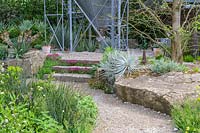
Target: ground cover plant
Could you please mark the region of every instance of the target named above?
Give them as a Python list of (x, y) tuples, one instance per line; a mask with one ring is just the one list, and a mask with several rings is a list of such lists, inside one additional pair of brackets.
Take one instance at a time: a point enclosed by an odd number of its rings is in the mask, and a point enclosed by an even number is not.
[(162, 74), (169, 72), (173, 72), (171, 71), (178, 72), (183, 72), (187, 70), (187, 67), (183, 65), (177, 63), (168, 59), (166, 59), (162, 58), (158, 60), (154, 60), (151, 65), (150, 68), (150, 69), (153, 73)]
[(196, 99), (194, 99), (186, 100), (183, 104), (179, 104), (175, 105), (171, 112), (172, 118), (176, 126), (181, 132), (188, 133), (199, 133), (200, 131), (200, 111), (199, 113), (200, 105), (200, 98)]
[(84, 96), (74, 90), (68, 86), (64, 85), (56, 85), (51, 82), (51, 80), (45, 81), (40, 80), (36, 80), (32, 81), (27, 84), (26, 80), (22, 78), (22, 70), (20, 67), (16, 67), (10, 66), (6, 69), (4, 67), (0, 66), (0, 123), (0, 132), (9, 132), (7, 133), (16, 132), (25, 132), (36, 133), (53, 132), (62, 133), (66, 132), (69, 133), (80, 132), (87, 133), (91, 132), (96, 120), (97, 114), (97, 107), (90, 96)]

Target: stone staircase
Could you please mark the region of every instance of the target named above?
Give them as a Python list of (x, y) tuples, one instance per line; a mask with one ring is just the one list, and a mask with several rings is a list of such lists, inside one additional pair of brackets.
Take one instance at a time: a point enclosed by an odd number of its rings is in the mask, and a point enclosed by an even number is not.
[(91, 58), (91, 57), (84, 54), (85, 53), (80, 53), (79, 58), (77, 58), (77, 54), (75, 52), (75, 56), (71, 55), (70, 54), (70, 58), (67, 58), (65, 54), (60, 60), (63, 64), (67, 64), (66, 65), (58, 66), (53, 66), (53, 68), (52, 68), (56, 73), (52, 75), (55, 80), (65, 82), (88, 82), (88, 80), (90, 80), (92, 76), (91, 74), (92, 74), (93, 69), (92, 65), (95, 65), (99, 63), (100, 62), (100, 58), (98, 59)]

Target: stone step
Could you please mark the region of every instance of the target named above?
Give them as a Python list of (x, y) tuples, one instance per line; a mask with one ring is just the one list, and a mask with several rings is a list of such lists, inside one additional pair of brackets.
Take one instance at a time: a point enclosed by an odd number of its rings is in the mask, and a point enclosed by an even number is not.
[(51, 68), (57, 72), (88, 72), (92, 70), (92, 67), (82, 66), (53, 66), (53, 68)]
[(55, 80), (66, 82), (88, 82), (89, 79), (91, 79), (91, 75), (87, 74), (79, 74), (65, 73), (56, 73), (52, 75)]
[(81, 59), (75, 60), (77, 59), (61, 59), (61, 63), (62, 62), (73, 65), (73, 64), (77, 64), (78, 63), (83, 64), (94, 65), (100, 63), (100, 61), (98, 60), (93, 60)]

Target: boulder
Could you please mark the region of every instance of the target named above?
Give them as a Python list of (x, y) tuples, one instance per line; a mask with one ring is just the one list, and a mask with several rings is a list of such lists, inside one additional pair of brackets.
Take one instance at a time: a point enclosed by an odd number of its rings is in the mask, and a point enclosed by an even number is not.
[(11, 59), (4, 61), (5, 65), (10, 66), (19, 66), (23, 68), (23, 71), (26, 76), (27, 77), (31, 77), (36, 74), (43, 65), (44, 62), (46, 58), (46, 55), (42, 52), (38, 50), (33, 50), (28, 52), (22, 57), (24, 58), (20, 59)]
[(170, 111), (174, 104), (181, 102), (186, 99), (189, 98), (196, 98), (198, 94), (197, 93), (197, 86), (200, 85), (200, 73), (194, 74), (186, 74), (178, 72), (173, 72), (160, 76), (156, 77), (144, 75), (136, 78), (135, 79), (131, 78), (124, 78), (119, 80), (115, 82), (115, 87), (116, 93), (123, 101), (130, 102), (136, 104), (142, 105), (149, 108), (168, 114), (170, 114)]

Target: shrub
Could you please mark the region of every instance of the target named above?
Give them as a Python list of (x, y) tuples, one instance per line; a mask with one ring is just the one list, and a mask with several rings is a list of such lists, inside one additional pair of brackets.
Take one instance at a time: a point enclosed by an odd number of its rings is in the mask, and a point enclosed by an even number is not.
[[(8, 93), (1, 92), (0, 103), (0, 132), (7, 132), (5, 133), (14, 132), (28, 132), (32, 133), (36, 132), (40, 133), (41, 132), (64, 132), (63, 127), (58, 124), (54, 119), (49, 116), (47, 112), (41, 112), (36, 114), (36, 113), (30, 110), (28, 104), (20, 102), (17, 103), (17, 96), (16, 96), (11, 93), (7, 92)], [(12, 99), (9, 103), (10, 104), (7, 104), (3, 101), (6, 101), (8, 96), (8, 95), (13, 97), (9, 98)]]
[[(48, 111), (50, 116), (51, 116), (62, 125), (66, 131), (67, 132), (72, 133), (77, 132), (81, 132), (86, 133), (91, 132), (92, 128), (94, 125), (96, 121), (97, 113), (97, 107), (95, 103), (93, 101), (91, 97), (87, 96), (82, 96), (73, 90), (69, 86), (63, 85), (57, 85), (59, 86), (54, 85), (49, 82), (40, 81), (31, 84), (31, 88), (33, 88), (32, 96), (34, 100), (34, 105), (39, 105), (36, 107), (41, 107), (39, 100), (35, 101), (36, 98), (37, 100), (39, 96), (44, 98), (46, 103), (44, 108)], [(37, 91), (39, 88), (40, 92)]]
[(175, 124), (180, 131), (186, 133), (199, 133), (200, 131), (200, 111), (199, 113), (200, 105), (200, 101), (194, 100), (188, 100), (182, 105), (176, 105), (172, 110), (171, 115), (172, 113), (172, 118)]
[(54, 72), (52, 68), (54, 66), (56, 66), (60, 64), (61, 63), (57, 60), (52, 59), (52, 57), (47, 57), (47, 58), (44, 63), (43, 67), (39, 69), (37, 76), (38, 78), (42, 79), (43, 78), (45, 74), (50, 74)]
[(200, 56), (198, 56), (197, 59), (197, 61), (200, 61)]
[(107, 94), (113, 94), (114, 92), (113, 86), (108, 83), (108, 81), (101, 79), (96, 78), (98, 77), (93, 77), (90, 81), (89, 79), (89, 83), (88, 81), (90, 87), (93, 89), (98, 89), (102, 90)]
[(188, 70), (186, 69), (188, 68), (183, 65), (176, 63), (174, 61), (163, 59), (159, 59), (161, 60), (154, 60), (152, 65), (150, 67), (151, 71), (155, 73), (161, 74), (173, 71), (180, 72), (185, 72), (183, 71)]
[(31, 82), (27, 85), (26, 79), (25, 82), (21, 80), (22, 68), (10, 66), (7, 70), (0, 66), (0, 123), (0, 132), (59, 132), (65, 132), (69, 133), (80, 132), (86, 133), (91, 132), (96, 120), (97, 114), (97, 108), (91, 97), (87, 96), (82, 96), (71, 88), (65, 85), (57, 85), (53, 84), (50, 80), (45, 81), (39, 80)]
[(188, 55), (184, 56), (184, 61), (187, 62), (194, 62), (195, 59), (194, 58), (192, 55)]

